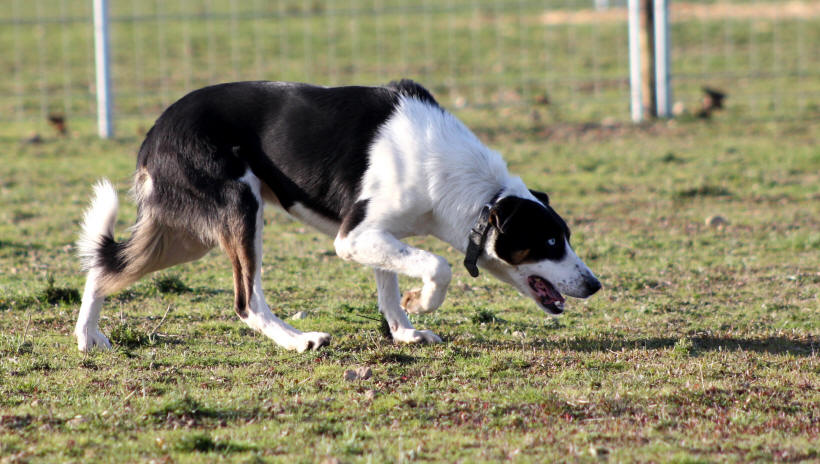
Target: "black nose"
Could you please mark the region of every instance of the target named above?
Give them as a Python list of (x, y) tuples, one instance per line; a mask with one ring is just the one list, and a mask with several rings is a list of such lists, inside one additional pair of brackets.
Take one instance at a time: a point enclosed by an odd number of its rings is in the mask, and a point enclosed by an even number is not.
[(585, 283), (587, 292), (587, 296), (591, 296), (601, 289), (602, 285), (598, 279), (594, 277), (590, 277), (592, 278), (587, 279)]

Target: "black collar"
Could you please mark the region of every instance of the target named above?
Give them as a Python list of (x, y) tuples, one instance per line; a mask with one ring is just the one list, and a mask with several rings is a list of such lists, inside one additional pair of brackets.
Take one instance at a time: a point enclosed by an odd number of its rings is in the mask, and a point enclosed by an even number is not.
[(489, 219), (491, 210), (500, 197), (504, 189), (497, 192), (490, 201), (483, 206), (476, 220), (473, 225), (468, 237), (468, 245), (465, 254), (464, 265), (472, 277), (476, 277), (480, 274), (477, 265), (477, 261), (483, 252), (489, 228)]

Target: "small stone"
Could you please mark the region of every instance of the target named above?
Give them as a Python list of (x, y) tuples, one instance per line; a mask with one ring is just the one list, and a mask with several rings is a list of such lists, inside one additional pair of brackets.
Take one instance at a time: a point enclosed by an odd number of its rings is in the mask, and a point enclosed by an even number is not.
[(88, 422), (88, 419), (81, 415), (77, 415), (72, 419), (67, 422), (67, 424), (71, 427), (76, 427), (84, 423)]
[(708, 226), (714, 228), (721, 229), (728, 225), (729, 221), (723, 216), (715, 214), (717, 215), (712, 215), (706, 218), (705, 223)]
[(359, 379), (364, 380), (366, 380), (372, 377), (372, 369), (369, 367), (363, 366), (365, 367), (360, 367), (355, 370), (355, 372), (359, 378)]
[(291, 316), (291, 319), (294, 320), (301, 320), (307, 318), (308, 314), (307, 312), (303, 311), (299, 311)]
[(518, 338), (522, 338), (522, 339), (526, 337), (526, 333), (522, 331), (513, 331), (512, 334), (512, 336)]
[(359, 367), (354, 370), (350, 369), (345, 371), (343, 376), (346, 381), (367, 380), (372, 376), (372, 371), (370, 367)]
[(373, 400), (375, 398), (375, 394), (376, 394), (375, 390), (368, 390), (364, 393), (365, 399), (369, 400)]

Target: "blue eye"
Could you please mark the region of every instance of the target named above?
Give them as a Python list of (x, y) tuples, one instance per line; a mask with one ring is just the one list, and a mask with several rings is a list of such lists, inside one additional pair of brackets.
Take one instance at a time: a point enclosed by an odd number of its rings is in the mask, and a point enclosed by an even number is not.
[(551, 246), (555, 246), (556, 242), (556, 240), (555, 238), (551, 238), (547, 240), (547, 245)]

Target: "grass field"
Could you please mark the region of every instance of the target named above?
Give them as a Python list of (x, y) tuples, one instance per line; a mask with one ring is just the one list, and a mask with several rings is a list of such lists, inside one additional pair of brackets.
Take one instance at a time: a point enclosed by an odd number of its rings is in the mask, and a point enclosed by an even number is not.
[[(146, 124), (170, 103), (192, 89), (217, 82), (260, 79), (309, 82), (327, 85), (375, 84), (406, 76), (421, 80), (450, 107), (527, 106), (541, 100), (544, 121), (575, 121), (628, 120), (629, 112), (627, 14), (622, 7), (596, 13), (591, 0), (423, 0), (411, 3), (404, 0), (280, 0), (274, 1), (184, 0), (110, 2), (112, 75), (119, 135), (144, 134)], [(692, 112), (700, 103), (702, 86), (714, 87), (729, 93), (728, 113), (743, 119), (799, 119), (820, 117), (820, 39), (820, 9), (817, 0), (738, 0), (730, 3), (707, 0), (674, 3), (671, 16), (673, 96)], [(49, 131), (45, 118), (49, 113), (67, 114), (70, 131), (93, 134), (95, 95), (92, 2), (81, 0), (10, 0), (0, 12), (0, 68), (6, 73), (0, 81), (0, 137), (13, 137), (30, 130)]]
[[(529, 185), (549, 192), (557, 209), (570, 221), (576, 250), (600, 276), (605, 289), (588, 301), (571, 300), (565, 315), (553, 320), (507, 287), (486, 277), (470, 278), (451, 249), (426, 238), (413, 241), (446, 256), (454, 266), (454, 278), (446, 304), (432, 315), (413, 317), (415, 325), (436, 331), (445, 342), (434, 346), (397, 346), (381, 335), (371, 271), (335, 258), (331, 242), (274, 210), (266, 211), (264, 283), (270, 304), (284, 318), (304, 310), (309, 316), (293, 325), (333, 333), (333, 345), (316, 353), (287, 353), (248, 329), (233, 313), (230, 266), (221, 252), (142, 281), (108, 300), (101, 325), (117, 347), (112, 351), (80, 355), (71, 336), (82, 282), (72, 243), (93, 181), (102, 175), (114, 180), (125, 196), (139, 140), (48, 139), (42, 144), (0, 141), (0, 462), (176, 461), (314, 462), (335, 457), (342, 462), (652, 461), (659, 462), (769, 461), (800, 462), (820, 459), (820, 362), (818, 358), (820, 263), (820, 158), (817, 122), (743, 125), (724, 119), (662, 123), (638, 128), (565, 125), (539, 126), (527, 112), (505, 109), (495, 118), (466, 111), (459, 114), (491, 146), (500, 150)], [(135, 217), (133, 205), (124, 198), (117, 230), (121, 235)], [(344, 370), (370, 366), (372, 379), (345, 382)], [(704, 225), (705, 217), (721, 213), (730, 223), (719, 229)]]
[[(708, 121), (686, 118), (640, 126), (627, 125), (625, 38), (623, 19), (543, 26), (543, 3), (523, 0), (516, 9), (481, 0), (423, 1), (429, 13), (401, 10), (406, 2), (384, 0), (383, 11), (319, 16), (306, 11), (323, 2), (241, 2), (273, 10), (268, 16), (240, 15), (234, 36), (228, 0), (204, 2), (225, 17), (211, 21), (174, 17), (185, 2), (115, 2), (113, 39), (120, 139), (94, 139), (88, 2), (16, 1), (0, 15), (0, 67), (8, 72), (0, 89), (0, 464), (31, 462), (543, 462), (818, 462), (820, 458), (820, 124), (818, 116), (818, 16), (673, 21), (675, 93), (692, 108), (705, 83), (728, 90), (727, 109)], [(73, 244), (94, 180), (108, 176), (121, 191), (119, 238), (136, 217), (127, 193), (141, 136), (163, 106), (191, 88), (220, 80), (260, 78), (310, 80), (328, 84), (381, 82), (406, 75), (423, 81), (490, 146), (500, 151), (530, 187), (545, 190), (572, 228), (575, 249), (600, 278), (605, 288), (588, 301), (569, 300), (565, 315), (551, 319), (511, 289), (484, 275), (471, 279), (453, 250), (433, 239), (411, 240), (448, 258), (455, 274), (445, 305), (433, 314), (412, 318), (417, 327), (435, 331), (445, 342), (434, 346), (396, 346), (381, 333), (372, 271), (336, 258), (331, 241), (273, 209), (266, 211), (264, 282), (268, 302), (282, 318), (306, 312), (293, 326), (332, 333), (332, 345), (315, 353), (287, 353), (248, 329), (233, 312), (231, 265), (220, 252), (148, 278), (108, 299), (100, 326), (116, 346), (112, 352), (78, 353), (72, 333), (83, 283)], [(68, 114), (69, 136), (59, 138), (44, 120), (50, 111)], [(370, 380), (345, 381), (345, 370), (372, 368)], [(16, 20), (68, 15), (79, 20), (40, 23)], [(719, 214), (729, 223), (711, 228), (704, 220)], [(481, 6), (469, 18), (456, 15), (476, 5)], [(419, 284), (403, 279), (403, 290)], [(36, 132), (40, 143), (26, 142)]]

